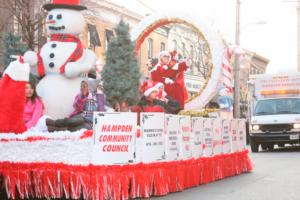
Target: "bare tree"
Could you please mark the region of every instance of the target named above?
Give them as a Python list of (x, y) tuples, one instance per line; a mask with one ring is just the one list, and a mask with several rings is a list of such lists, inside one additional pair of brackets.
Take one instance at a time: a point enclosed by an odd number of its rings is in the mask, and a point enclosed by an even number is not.
[[(46, 14), (44, 10), (40, 7), (44, 1), (38, 0), (4, 0), (0, 6), (1, 8), (7, 10), (9, 14), (7, 17), (9, 19), (13, 18), (13, 29), (17, 28), (17, 31), (22, 37), (23, 42), (27, 44), (28, 48), (34, 50), (39, 44), (39, 40), (40, 40), (38, 32), (43, 30), (44, 19)], [(0, 31), (4, 30), (5, 26), (8, 26), (8, 20), (3, 21), (0, 25)]]
[[(196, 69), (198, 73), (201, 76), (205, 79), (208, 77), (210, 68), (212, 67), (210, 61), (210, 53), (208, 44), (199, 36), (195, 39), (197, 40), (192, 41), (193, 46), (191, 50), (191, 48), (187, 48), (180, 45), (177, 46), (179, 53), (181, 53), (181, 57), (191, 59), (191, 63), (190, 70)], [(179, 41), (181, 44), (185, 42), (183, 37), (179, 37)]]

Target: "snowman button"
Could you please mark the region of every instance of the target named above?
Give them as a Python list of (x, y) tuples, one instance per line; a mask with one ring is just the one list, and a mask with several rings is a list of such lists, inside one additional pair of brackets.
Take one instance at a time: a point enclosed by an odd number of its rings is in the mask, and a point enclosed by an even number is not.
[(57, 46), (54, 42), (51, 46), (53, 48), (55, 48)]
[(50, 53), (49, 57), (52, 58), (54, 58), (55, 54), (54, 53)]
[(53, 68), (54, 67), (54, 63), (52, 62), (50, 62), (49, 65), (50, 68)]

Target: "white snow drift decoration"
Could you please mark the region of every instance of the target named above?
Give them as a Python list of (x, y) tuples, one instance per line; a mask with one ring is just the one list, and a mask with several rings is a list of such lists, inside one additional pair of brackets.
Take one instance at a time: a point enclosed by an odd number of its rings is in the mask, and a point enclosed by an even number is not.
[(60, 163), (76, 165), (87, 165), (92, 162), (91, 157), (91, 146), (93, 143), (92, 137), (81, 138), (86, 130), (81, 130), (75, 132), (65, 131), (61, 131), (50, 133), (46, 132), (42, 133), (37, 131), (28, 131), (22, 134), (17, 135), (9, 133), (5, 134), (1, 134), (0, 141), (0, 152), (1, 150), (0, 159), (1, 161), (29, 163), (49, 162), (52, 163)]
[(171, 12), (169, 13), (160, 13), (151, 15), (142, 20), (131, 32), (131, 39), (138, 43), (141, 36), (151, 27), (161, 23), (163, 21), (174, 21), (174, 19), (178, 19), (178, 21), (184, 21), (184, 24), (188, 26), (193, 26), (197, 28), (199, 32), (201, 32), (208, 43), (211, 53), (211, 58), (213, 66), (212, 72), (210, 77), (205, 87), (200, 95), (185, 104), (185, 110), (199, 109), (203, 108), (215, 95), (217, 92), (218, 88), (222, 75), (221, 70), (222, 64), (223, 48), (223, 44), (220, 36), (214, 31), (212, 27), (205, 23), (206, 19), (197, 18), (185, 13)]

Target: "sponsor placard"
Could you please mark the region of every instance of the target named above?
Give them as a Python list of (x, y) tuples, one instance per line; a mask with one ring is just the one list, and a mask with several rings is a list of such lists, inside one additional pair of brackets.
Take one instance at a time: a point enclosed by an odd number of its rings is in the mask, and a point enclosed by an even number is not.
[(239, 151), (239, 147), (238, 132), (238, 119), (232, 119), (231, 122), (230, 130), (231, 138), (231, 148), (232, 152), (236, 152)]
[(165, 126), (166, 136), (165, 134), (166, 140), (165, 146), (166, 148), (166, 160), (175, 160), (179, 159), (181, 136), (180, 132), (179, 131), (180, 126), (179, 125), (179, 117), (178, 115), (174, 115), (166, 114), (165, 117)]
[(192, 141), (192, 156), (195, 158), (199, 158), (203, 153), (203, 118), (201, 117), (192, 117), (192, 137), (193, 137), (191, 141)]
[(231, 120), (227, 119), (222, 119), (222, 131), (223, 147), (223, 153), (230, 153), (231, 151), (231, 139), (230, 128)]
[(221, 119), (219, 118), (214, 118), (213, 120), (212, 118), (213, 130), (213, 154), (216, 155), (221, 154), (222, 152), (222, 132)]
[(239, 119), (238, 122), (238, 133), (239, 149), (240, 151), (244, 150), (246, 147), (246, 120), (244, 119)]
[(146, 163), (165, 159), (165, 141), (164, 128), (165, 124), (164, 119), (164, 113), (141, 113), (141, 123), (142, 145), (143, 145), (142, 152), (142, 161)]
[(179, 129), (182, 141), (181, 144), (180, 153), (180, 157), (183, 159), (188, 159), (192, 157), (191, 142), (191, 117), (189, 116), (181, 116), (180, 115), (179, 120), (180, 129)]
[(135, 138), (137, 122), (137, 113), (106, 113), (100, 112), (94, 114), (94, 123), (93, 125), (94, 129), (93, 156), (93, 164), (115, 164), (133, 162), (134, 158), (134, 154)]
[(213, 130), (212, 123), (212, 119), (208, 118), (204, 118), (203, 125), (203, 130), (204, 136), (203, 134), (204, 146), (203, 155), (207, 157), (213, 156), (213, 133), (212, 128)]

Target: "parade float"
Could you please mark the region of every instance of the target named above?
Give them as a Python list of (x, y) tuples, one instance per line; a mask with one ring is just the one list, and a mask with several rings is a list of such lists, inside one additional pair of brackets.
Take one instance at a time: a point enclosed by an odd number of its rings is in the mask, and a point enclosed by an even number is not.
[[(46, 130), (26, 129), (22, 119), (25, 97), (25, 85), (29, 78), (29, 71), (37, 69), (39, 75), (43, 76), (38, 86), (38, 93), (45, 102), (45, 113), (55, 118), (65, 117), (70, 112), (71, 98), (64, 98), (66, 96), (74, 98), (83, 74), (89, 71), (96, 61), (94, 53), (84, 48), (77, 36), (82, 30), (83, 19), (80, 11), (86, 9), (78, 1), (54, 0), (51, 4), (47, 4), (43, 7), (49, 11), (46, 19), (47, 29), (50, 34), (51, 38), (38, 52), (28, 52), (8, 66), (0, 82), (0, 152), (0, 176), (8, 198), (12, 199), (53, 198), (116, 199), (147, 198), (151, 196), (159, 196), (240, 174), (252, 170), (252, 166), (245, 143), (245, 121), (240, 119), (204, 118), (196, 116), (166, 114), (162, 113), (141, 113), (139, 126), (137, 114), (132, 112), (116, 113), (94, 113), (94, 121), (93, 130), (80, 130), (75, 132), (61, 131), (51, 133)], [(132, 33), (132, 40), (136, 41), (136, 53), (147, 35), (157, 27), (171, 23), (185, 23), (197, 29), (210, 45), (211, 61), (212, 69), (208, 80), (197, 96), (188, 100), (185, 105), (185, 109), (190, 110), (203, 108), (218, 91), (218, 85), (224, 82), (222, 72), (224, 65), (224, 47), (219, 37), (199, 20), (186, 15), (182, 16), (175, 14), (154, 15), (147, 18), (140, 23)]]

